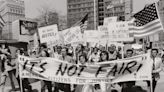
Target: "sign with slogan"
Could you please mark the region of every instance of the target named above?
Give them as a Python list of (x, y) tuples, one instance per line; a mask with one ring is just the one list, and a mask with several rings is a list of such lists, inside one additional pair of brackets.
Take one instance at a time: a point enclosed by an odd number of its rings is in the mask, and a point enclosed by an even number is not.
[[(147, 80), (151, 80), (152, 78), (151, 72), (152, 70), (153, 61), (151, 60), (150, 59), (150, 53), (146, 53), (148, 54), (144, 54), (136, 56), (130, 58), (126, 58), (121, 60), (116, 61), (116, 62), (117, 66), (116, 65), (114, 70), (112, 69), (114, 71), (120, 73), (118, 72), (124, 71), (122, 72), (123, 74), (124, 75), (117, 75), (117, 74), (116, 72), (114, 77), (113, 77), (111, 82), (114, 83), (129, 81), (136, 81)], [(124, 65), (124, 63), (127, 69), (126, 74), (124, 74), (126, 72), (124, 72), (125, 70), (124, 69), (122, 70), (123, 66), (122, 68), (122, 65)], [(101, 63), (97, 63), (100, 64), (108, 64), (108, 62), (103, 62)], [(115, 62), (115, 61), (111, 61), (111, 62)], [(137, 69), (136, 67), (137, 65)], [(132, 73), (129, 73), (130, 72)]]
[(109, 23), (108, 26), (109, 35), (110, 39), (109, 37), (108, 41), (133, 41), (133, 38), (129, 37), (129, 29), (128, 22), (116, 22), (112, 23)]
[(46, 44), (53, 46), (51, 45), (56, 45), (58, 43), (59, 37), (57, 25), (55, 24), (56, 25), (45, 26), (47, 27), (42, 27), (38, 29), (39, 31), (40, 42), (43, 43), (48, 43)]
[(117, 16), (113, 16), (115, 17), (108, 17), (104, 18), (104, 24), (102, 25), (107, 26), (108, 26), (109, 23), (113, 22), (117, 22)]
[[(24, 56), (18, 56), (19, 66), (20, 67), (19, 69), (20, 77), (23, 78), (33, 78), (45, 80), (62, 83), (77, 84), (97, 84), (101, 83), (118, 82), (133, 80), (150, 80), (151, 78), (151, 74), (152, 62), (151, 64), (147, 54), (143, 54), (145, 55), (142, 55), (126, 59), (119, 60), (115, 61), (110, 61), (94, 64), (96, 65), (79, 65), (75, 64), (67, 63), (67, 61), (63, 61), (53, 58), (48, 57), (38, 58), (32, 58)], [(126, 78), (127, 75), (130, 78)]]
[(75, 26), (77, 27), (72, 27), (68, 29), (62, 31), (64, 32), (62, 32), (64, 39), (64, 43), (67, 44), (71, 44), (69, 43), (73, 44), (72, 43), (80, 42), (84, 41), (82, 39), (81, 29), (80, 26)]
[(152, 45), (153, 48), (162, 49), (164, 48), (164, 42), (153, 42)]
[(88, 31), (84, 31), (84, 38), (86, 42), (96, 43), (100, 42), (99, 41), (100, 32), (96, 30), (86, 30)]
[(106, 44), (108, 40), (109, 36), (109, 34), (108, 27), (106, 26), (99, 26), (98, 29), (100, 37), (99, 41), (101, 41), (99, 42), (103, 44), (103, 42)]

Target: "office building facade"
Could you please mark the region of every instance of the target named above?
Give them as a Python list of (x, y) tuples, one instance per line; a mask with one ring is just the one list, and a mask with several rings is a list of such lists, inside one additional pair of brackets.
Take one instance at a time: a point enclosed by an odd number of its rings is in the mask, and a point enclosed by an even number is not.
[[(89, 14), (88, 23), (88, 29), (94, 29), (94, 23), (96, 23), (96, 26), (103, 25), (104, 16), (105, 17), (119, 16), (121, 20), (128, 20), (131, 16), (133, 4), (132, 0), (67, 0), (67, 26), (70, 27), (72, 26), (77, 22), (84, 17), (84, 15), (88, 13)], [(96, 9), (96, 20), (94, 20), (94, 6)], [(108, 9), (106, 8), (110, 5), (114, 6), (112, 7), (114, 8)], [(94, 4), (95, 1), (95, 6)]]
[(94, 29), (94, 0), (67, 0), (67, 27), (71, 27), (72, 26), (78, 22), (80, 20), (88, 13), (88, 29)]
[(26, 17), (25, 16), (25, 6), (24, 1), (20, 0), (3, 0), (1, 1), (0, 2), (0, 13), (6, 24), (5, 25), (2, 32), (2, 39), (12, 39), (12, 22), (18, 19)]

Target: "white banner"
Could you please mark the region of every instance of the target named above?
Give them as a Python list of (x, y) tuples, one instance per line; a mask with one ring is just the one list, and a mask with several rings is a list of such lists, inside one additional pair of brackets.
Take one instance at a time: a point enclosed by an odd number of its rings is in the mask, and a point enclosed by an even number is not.
[(128, 22), (115, 22), (113, 23), (109, 23), (108, 25), (109, 37), (111, 37), (107, 40), (110, 41), (133, 41), (133, 38), (130, 38), (129, 35), (129, 29)]
[(33, 78), (47, 80), (62, 83), (81, 84), (91, 84), (108, 83), (112, 81), (113, 82), (118, 82), (134, 80), (151, 80), (151, 74), (152, 64), (149, 59), (149, 57), (145, 54), (143, 55), (142, 55), (134, 57), (127, 59), (120, 60), (107, 62), (99, 63), (95, 65), (79, 65), (67, 63), (66, 61), (62, 61), (54, 58), (32, 58), (23, 56), (19, 56), (18, 58), (19, 62), (19, 67), (20, 67), (19, 71), (20, 73), (20, 77), (25, 78)]
[(70, 44), (71, 42), (71, 44), (79, 42), (82, 42), (83, 41), (82, 36), (81, 30), (80, 26), (75, 26), (77, 27), (72, 27), (68, 29), (62, 31), (62, 32), (64, 39), (64, 43), (66, 44)]
[(42, 27), (38, 29), (39, 31), (40, 42), (43, 43), (47, 43), (47, 44), (52, 46), (54, 43), (54, 45), (58, 43), (59, 37), (57, 25), (56, 24), (54, 25), (43, 27)]

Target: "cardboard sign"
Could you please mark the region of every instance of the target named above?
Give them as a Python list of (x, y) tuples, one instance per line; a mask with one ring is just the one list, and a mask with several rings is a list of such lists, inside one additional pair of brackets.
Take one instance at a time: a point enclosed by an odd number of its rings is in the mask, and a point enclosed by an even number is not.
[(96, 30), (88, 30), (84, 32), (84, 38), (86, 42), (97, 43), (99, 42), (100, 32)]
[(65, 30), (63, 30), (62, 34), (63, 32), (64, 42), (65, 44), (69, 44), (83, 41), (82, 37), (81, 30), (80, 26), (75, 26), (77, 27), (73, 27)]
[(129, 37), (129, 29), (128, 22), (116, 22), (112, 23), (109, 23), (108, 26), (109, 35), (110, 39), (109, 37), (108, 41), (133, 41), (133, 38)]
[(112, 22), (113, 24), (113, 22), (117, 22), (117, 16), (113, 16), (115, 17), (110, 17), (104, 18), (104, 24), (102, 25), (107, 26), (108, 26), (108, 24)]
[(46, 43), (50, 45), (57, 44), (59, 39), (58, 29), (56, 24), (54, 25), (43, 27), (42, 27), (38, 29), (39, 31), (40, 42), (42, 43)]

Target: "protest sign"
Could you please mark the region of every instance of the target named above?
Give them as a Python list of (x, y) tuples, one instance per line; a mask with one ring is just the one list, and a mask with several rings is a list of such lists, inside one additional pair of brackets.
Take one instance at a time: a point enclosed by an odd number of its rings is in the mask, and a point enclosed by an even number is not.
[[(92, 84), (107, 83), (111, 82), (111, 78), (112, 80), (112, 82), (117, 82), (133, 80), (150, 80), (151, 78), (151, 70), (152, 64), (149, 62), (148, 57), (145, 53), (144, 55), (137, 56), (132, 58), (119, 60), (115, 61), (109, 61), (101, 63), (97, 63), (96, 65), (79, 65), (68, 63), (65, 61), (57, 60), (59, 59), (44, 57), (46, 58), (32, 58), (23, 56), (19, 56), (18, 58), (19, 64), (20, 70), (19, 68), (20, 76), (20, 77), (25, 78), (33, 78), (40, 79), (57, 82), (62, 83), (81, 84)], [(125, 78), (123, 77), (127, 76), (130, 78)]]
[(38, 31), (39, 29), (38, 33), (39, 31), (40, 42), (43, 43), (47, 43), (47, 44), (52, 46), (53, 44), (56, 45), (58, 43), (59, 37), (57, 25), (56, 24), (54, 25), (48, 26), (39, 28)]
[(117, 22), (117, 16), (113, 16), (115, 17), (108, 17), (104, 18), (104, 24), (102, 25), (107, 26), (108, 26), (108, 23), (115, 22)]
[(96, 30), (88, 30), (84, 32), (84, 38), (86, 42), (91, 42), (98, 43), (99, 42), (99, 38), (100, 34), (99, 36), (100, 32)]
[(164, 42), (153, 42), (152, 44), (152, 48), (163, 49), (164, 47)]
[(64, 43), (67, 44), (77, 43), (78, 41), (78, 43), (83, 41), (82, 36), (81, 30), (80, 26), (75, 26), (77, 27), (72, 27), (68, 29), (62, 31), (64, 32), (62, 32), (64, 39)]
[(100, 37), (99, 40), (101, 44), (107, 43), (109, 37), (109, 33), (108, 28), (107, 26), (99, 26), (98, 29)]
[(129, 29), (128, 22), (116, 22), (112, 23), (109, 23), (108, 26), (109, 35), (110, 39), (109, 37), (108, 41), (133, 41), (133, 38), (129, 37)]

